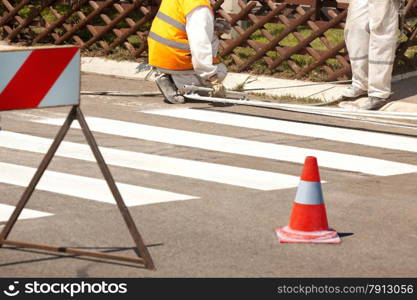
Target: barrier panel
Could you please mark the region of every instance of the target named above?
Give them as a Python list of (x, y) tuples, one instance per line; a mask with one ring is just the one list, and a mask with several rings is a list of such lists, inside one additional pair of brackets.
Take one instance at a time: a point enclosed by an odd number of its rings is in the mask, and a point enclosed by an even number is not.
[(0, 110), (23, 109), (70, 105), (79, 105), (80, 83), (80, 55), (78, 47), (64, 47), (60, 48), (48, 48), (7, 51), (0, 52), (0, 90), (2, 91), (0, 95)]
[[(88, 126), (80, 107), (80, 51), (79, 47), (68, 46), (70, 47), (47, 47), (0, 51), (0, 111), (8, 110), (40, 108), (63, 106), (71, 107), (66, 120), (58, 132), (54, 140), (16, 206), (14, 211), (4, 227), (0, 235), (0, 248), (4, 245), (10, 245), (18, 247), (31, 248), (55, 252), (87, 256), (142, 264), (149, 269), (154, 269), (154, 265), (151, 257), (118, 189), (109, 169)], [(135, 251), (138, 257), (129, 257), (65, 247), (58, 247), (42, 244), (10, 240), (8, 237), (19, 216), (25, 207), (42, 176), (52, 159), (74, 120), (78, 121), (85, 137), (95, 157), (99, 167), (109, 187), (136, 246)]]

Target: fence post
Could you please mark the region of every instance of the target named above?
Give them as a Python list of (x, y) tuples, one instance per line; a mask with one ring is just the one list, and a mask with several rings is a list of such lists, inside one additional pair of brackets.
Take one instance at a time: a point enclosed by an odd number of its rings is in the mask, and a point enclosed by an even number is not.
[[(236, 14), (240, 12), (242, 8), (238, 5), (239, 0), (225, 0), (221, 7), (227, 14)], [(222, 36), (226, 39), (232, 39), (237, 37), (238, 35), (237, 33), (233, 28), (231, 34), (227, 34)], [(245, 20), (240, 20), (242, 21), (238, 21), (238, 24), (241, 28), (246, 30), (249, 26), (249, 22)], [(247, 3), (247, 0), (243, 0), (243, 2)]]
[(320, 20), (320, 17), (322, 5), (322, 0), (312, 0), (314, 1), (311, 6), (312, 9), (315, 9), (315, 13), (312, 17), (312, 19), (313, 21)]

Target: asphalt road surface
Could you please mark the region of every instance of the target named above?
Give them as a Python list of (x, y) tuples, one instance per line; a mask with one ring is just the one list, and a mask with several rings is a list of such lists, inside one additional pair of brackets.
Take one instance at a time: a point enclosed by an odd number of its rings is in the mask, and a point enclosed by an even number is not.
[[(66, 257), (42, 251), (4, 246), (0, 251), (0, 276), (5, 277), (417, 277), (417, 154), (417, 130), (392, 126), (251, 107), (218, 105), (197, 102), (175, 105), (165, 104), (160, 97), (126, 97), (82, 95), (82, 109), (156, 266), (155, 272), (133, 264), (101, 261), (84, 257)], [(110, 193), (79, 128), (75, 124), (68, 134), (11, 234), (10, 239), (134, 256), (132, 240)], [(61, 108), (2, 112), (0, 138), (0, 227), (6, 221), (59, 128), (69, 109)], [(335, 245), (279, 244), (274, 229), (288, 224), (305, 156), (317, 156), (329, 224), (339, 232), (343, 243)], [(82, 91), (113, 90), (128, 92), (156, 91), (155, 83), (92, 75), (82, 75)]]

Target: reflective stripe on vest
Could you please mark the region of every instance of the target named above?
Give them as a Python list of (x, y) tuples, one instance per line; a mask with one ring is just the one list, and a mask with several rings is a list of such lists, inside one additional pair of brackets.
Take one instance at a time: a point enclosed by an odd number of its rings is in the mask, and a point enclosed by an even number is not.
[(189, 44), (177, 42), (164, 38), (153, 32), (150, 32), (148, 36), (149, 37), (160, 43), (168, 46), (171, 47), (184, 50), (190, 50)]
[(180, 22), (179, 22), (165, 14), (159, 11), (158, 12), (156, 16), (157, 17), (162, 20), (171, 25), (185, 32), (186, 30), (185, 24), (183, 24)]

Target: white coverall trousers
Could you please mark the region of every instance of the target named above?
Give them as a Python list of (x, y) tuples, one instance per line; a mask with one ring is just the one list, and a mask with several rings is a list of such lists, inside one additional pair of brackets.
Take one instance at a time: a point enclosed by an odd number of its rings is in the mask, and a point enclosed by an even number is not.
[[(180, 89), (185, 85), (190, 85), (203, 86), (207, 85), (204, 79), (197, 75), (193, 69), (189, 71), (162, 71), (167, 74), (170, 74), (173, 80), (175, 85)], [(227, 74), (227, 68), (224, 64), (220, 63), (215, 66), (215, 74), (219, 81), (223, 81)], [(211, 45), (214, 58), (217, 54), (219, 44), (219, 40), (217, 36), (214, 36)]]
[(368, 91), (368, 96), (383, 98), (388, 98), (391, 93), (391, 81), (397, 43), (398, 21), (398, 13), (399, 5), (401, 0), (350, 0), (347, 19), (345, 27), (345, 38), (352, 68), (352, 86), (361, 90)]

